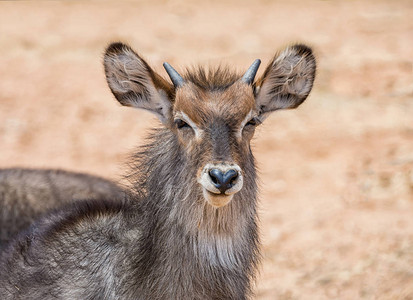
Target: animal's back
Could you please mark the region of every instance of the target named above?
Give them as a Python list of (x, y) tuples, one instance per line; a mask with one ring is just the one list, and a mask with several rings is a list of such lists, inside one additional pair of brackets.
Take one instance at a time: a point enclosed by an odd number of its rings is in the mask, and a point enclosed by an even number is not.
[(123, 189), (116, 184), (108, 180), (95, 176), (79, 173), (60, 170), (11, 168), (12, 169), (0, 169), (0, 248), (3, 248), (17, 233), (26, 228), (36, 219), (41, 215), (49, 210), (54, 209), (60, 206), (78, 199), (88, 199), (104, 197), (107, 198), (120, 198), (124, 194)]

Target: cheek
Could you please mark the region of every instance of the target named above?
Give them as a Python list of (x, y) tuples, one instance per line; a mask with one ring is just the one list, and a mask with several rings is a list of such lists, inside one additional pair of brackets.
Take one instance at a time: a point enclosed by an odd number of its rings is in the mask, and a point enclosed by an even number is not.
[(233, 142), (232, 149), (233, 157), (236, 163), (243, 167), (246, 162), (246, 158), (250, 155), (251, 152), (250, 143), (254, 135), (254, 127), (243, 132), (241, 139), (238, 138), (234, 144)]
[(201, 138), (199, 137), (193, 132), (189, 132), (183, 133), (178, 134), (178, 139), (187, 156), (188, 160), (191, 165), (197, 169), (203, 167), (203, 165), (207, 163), (210, 157), (211, 153), (211, 146)]
[(243, 132), (242, 133), (242, 139), (241, 143), (247, 143), (249, 146), (249, 144), (251, 140), (254, 135), (255, 131), (255, 127), (250, 127), (252, 128), (244, 128)]
[(190, 148), (192, 147), (196, 137), (194, 132), (193, 129), (189, 128), (187, 129), (178, 130), (177, 135), (178, 139), (180, 143), (185, 149)]

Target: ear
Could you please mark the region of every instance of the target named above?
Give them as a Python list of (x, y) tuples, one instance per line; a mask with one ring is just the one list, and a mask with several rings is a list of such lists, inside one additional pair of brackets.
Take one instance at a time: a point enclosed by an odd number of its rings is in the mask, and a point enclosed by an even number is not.
[(107, 82), (112, 92), (116, 98), (122, 105), (134, 107), (148, 110), (157, 115), (161, 122), (166, 125), (170, 121), (172, 104), (174, 91), (173, 86), (152, 70), (148, 64), (136, 53), (127, 45), (120, 43), (112, 43), (106, 50), (104, 57), (104, 65)]
[(261, 120), (265, 119), (270, 112), (280, 109), (290, 109), (298, 107), (308, 96), (312, 88), (315, 76), (316, 68), (315, 58), (310, 47), (303, 45), (295, 45), (287, 48), (278, 55), (276, 55), (265, 71), (263, 76), (256, 82), (256, 103), (260, 116)]

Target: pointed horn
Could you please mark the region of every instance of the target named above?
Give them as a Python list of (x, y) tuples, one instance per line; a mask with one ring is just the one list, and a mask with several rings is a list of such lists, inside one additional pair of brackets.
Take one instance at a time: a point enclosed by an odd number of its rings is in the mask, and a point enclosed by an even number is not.
[(185, 82), (185, 81), (179, 74), (169, 63), (165, 62), (164, 61), (163, 65), (171, 80), (176, 88), (181, 87)]
[(258, 69), (261, 63), (261, 61), (260, 59), (256, 59), (245, 73), (242, 78), (242, 81), (248, 84), (252, 84), (253, 82)]

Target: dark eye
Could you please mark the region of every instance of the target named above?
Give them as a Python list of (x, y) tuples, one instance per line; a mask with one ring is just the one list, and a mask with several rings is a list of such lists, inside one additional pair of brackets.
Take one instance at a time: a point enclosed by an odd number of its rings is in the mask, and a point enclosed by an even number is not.
[(255, 126), (260, 124), (260, 123), (257, 117), (252, 118), (250, 121), (247, 122), (245, 126), (250, 126), (248, 125)]
[(176, 125), (178, 129), (186, 128), (190, 128), (190, 126), (184, 121), (180, 119), (176, 119), (175, 121), (174, 119), (174, 122)]

